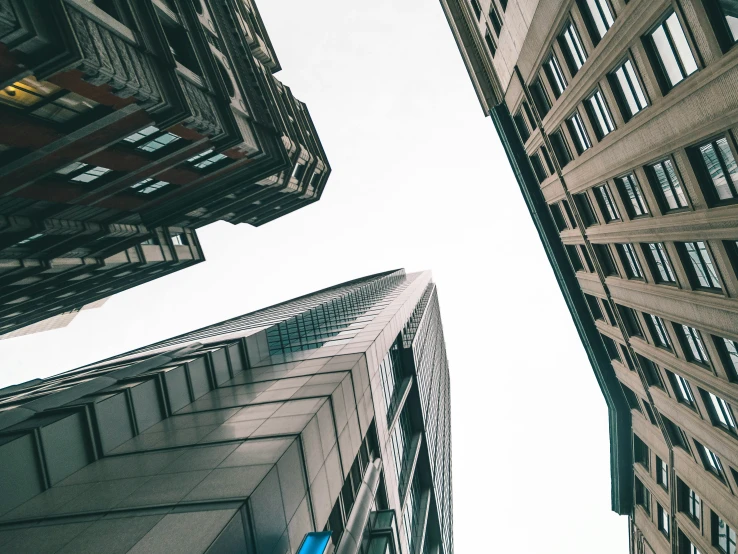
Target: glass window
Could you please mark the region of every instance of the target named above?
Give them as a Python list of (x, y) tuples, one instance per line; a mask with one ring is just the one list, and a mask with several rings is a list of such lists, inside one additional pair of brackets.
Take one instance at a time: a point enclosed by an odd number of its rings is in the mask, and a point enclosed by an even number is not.
[(596, 298), (590, 295), (585, 293), (584, 296), (587, 303), (589, 309), (592, 315), (595, 320), (605, 320), (601, 309), (599, 303)]
[(546, 164), (547, 169), (549, 174), (555, 174), (555, 169), (552, 160), (545, 145), (541, 145), (540, 152)]
[(210, 155), (213, 153), (213, 149), (209, 149), (194, 156), (188, 159), (187, 162), (197, 169), (205, 169), (218, 163), (228, 160), (227, 156), (220, 154)]
[(731, 528), (719, 515), (715, 527), (716, 534), (715, 544), (726, 554), (736, 554), (736, 550), (737, 538), (735, 529)]
[(523, 143), (526, 142), (530, 136), (530, 132), (529, 130), (521, 109), (513, 116), (513, 120)]
[(652, 257), (655, 276), (658, 282), (665, 283), (676, 283), (676, 279), (663, 243), (648, 243), (647, 246)]
[(602, 211), (606, 221), (608, 223), (612, 221), (620, 219), (620, 215), (609, 188), (610, 187), (606, 184), (595, 187), (596, 194)]
[(652, 334), (656, 345), (665, 348), (671, 349), (671, 344), (666, 326), (662, 318), (659, 317), (652, 314), (646, 314), (648, 320), (651, 326)]
[(649, 214), (649, 210), (639, 185), (634, 175), (631, 173), (615, 180), (617, 184), (624, 202), (631, 218), (635, 218), (645, 216)]
[(501, 18), (493, 1), (490, 5), (489, 13), (489, 17), (493, 27), (496, 35), (499, 36), (501, 30), (504, 22)]
[(726, 401), (710, 392), (707, 393), (710, 403), (713, 419), (713, 423), (733, 433), (736, 433), (736, 422), (732, 410)]
[(574, 139), (577, 152), (580, 154), (592, 147), (592, 144), (582, 120), (581, 115), (576, 111), (567, 121), (570, 133)]
[(598, 224), (598, 221), (590, 201), (589, 197), (586, 192), (584, 193), (580, 193), (573, 196), (576, 205), (585, 227), (587, 227)]
[(688, 452), (689, 452), (688, 443), (686, 436), (680, 427), (674, 423), (661, 413), (661, 418), (668, 435), (674, 445), (679, 447)]
[(660, 505), (658, 505), (658, 527), (661, 532), (667, 537), (669, 537), (670, 531), (670, 518), (668, 512)]
[(552, 53), (545, 64), (544, 68), (555, 96), (557, 98), (562, 94), (568, 85), (556, 55)]
[(687, 512), (692, 519), (696, 521), (699, 521), (701, 517), (701, 499), (699, 495), (693, 490), (689, 487), (687, 494)]
[(549, 206), (553, 218), (559, 232), (566, 230), (568, 228), (559, 204), (555, 203), (550, 205)]
[(623, 320), (627, 332), (629, 336), (643, 337), (643, 334), (640, 323), (634, 310), (628, 307), (616, 304), (618, 310)]
[(157, 180), (152, 178), (147, 178), (140, 181), (131, 186), (130, 188), (135, 190), (136, 193), (147, 195), (152, 193), (165, 187), (169, 185), (169, 183), (164, 181)]
[(691, 388), (688, 382), (681, 376), (671, 372), (667, 372), (669, 376), (676, 395), (680, 402), (691, 407), (695, 407), (695, 399)]
[(683, 242), (682, 247), (690, 264), (685, 264), (688, 270), (693, 281), (693, 286), (706, 289), (721, 290), (721, 285), (714, 265), (707, 250), (705, 243), (701, 241), (684, 243)]
[(537, 125), (535, 119), (528, 103), (524, 99), (521, 104), (522, 108), (525, 113), (525, 115), (533, 130), (537, 129)]
[(664, 488), (668, 490), (669, 486), (669, 474), (668, 465), (658, 457), (656, 459), (656, 463), (657, 483), (661, 485)]
[(623, 114), (625, 119), (628, 119), (647, 107), (648, 104), (636, 73), (631, 61), (628, 59), (612, 73), (612, 81), (616, 90), (620, 97)]
[(698, 442), (695, 441), (701, 456), (704, 465), (706, 469), (720, 478), (723, 479), (723, 473), (722, 464), (719, 458), (712, 450)]
[(700, 332), (694, 328), (684, 325), (678, 326), (681, 329), (683, 342), (685, 343), (685, 352), (690, 361), (707, 365), (709, 364), (709, 358), (701, 336)]
[(595, 244), (593, 247), (596, 256), (606, 276), (617, 276), (618, 273), (610, 251), (608, 245), (604, 244)]
[(650, 492), (642, 483), (636, 476), (635, 479), (635, 488), (636, 504), (642, 507), (648, 513), (650, 513), (650, 501), (651, 497)]
[(663, 81), (667, 90), (680, 82), (693, 73), (697, 71), (697, 65), (682, 27), (676, 13), (672, 12), (669, 16), (652, 31), (649, 36), (653, 49), (659, 60)]
[(537, 79), (530, 84), (530, 90), (535, 106), (538, 111), (540, 119), (544, 119), (547, 114), (550, 110), (551, 106), (550, 102), (543, 86), (538, 77)]
[(616, 129), (608, 107), (600, 90), (598, 89), (587, 99), (586, 106), (594, 127), (600, 140)]
[(579, 259), (578, 251), (575, 245), (565, 245), (566, 250), (574, 271), (583, 271), (584, 269), (580, 257)]
[(491, 35), (488, 30), (485, 30), (484, 37), (485, 42), (488, 49), (493, 59), (496, 54), (496, 46), (494, 41)]
[(477, 20), (479, 20), (481, 16), (481, 9), (478, 0), (470, 0), (470, 3), (472, 7), (475, 16)]
[(678, 210), (688, 206), (686, 195), (677, 176), (672, 160), (668, 159), (647, 166), (647, 171), (652, 181), (653, 186), (660, 194), (662, 200), (661, 204), (664, 211)]
[(627, 243), (619, 245), (626, 269), (629, 278), (636, 279), (643, 279), (643, 273), (633, 244)]
[(554, 152), (559, 164), (562, 168), (572, 161), (572, 157), (562, 131), (560, 129), (550, 134), (550, 138)]
[(731, 380), (735, 381), (738, 380), (738, 343), (729, 339), (719, 337), (715, 337), (716, 343), (722, 355), (724, 366)]
[(33, 76), (28, 76), (0, 90), (0, 104), (4, 104), (23, 111), (33, 116), (56, 123), (65, 123), (98, 107), (98, 103), (72, 92), (67, 91), (49, 82), (36, 80)]
[(601, 39), (602, 39), (614, 22), (614, 18), (611, 10), (606, 0), (584, 0), (580, 3), (583, 7), (582, 12), (587, 18), (590, 25), (593, 38), (593, 42), (597, 43)]
[(640, 464), (648, 469), (650, 466), (650, 453), (648, 447), (638, 436), (634, 434), (633, 437), (633, 447), (634, 461)]
[(79, 162), (74, 162), (56, 171), (57, 174), (66, 176), (67, 179), (71, 182), (77, 182), (88, 183), (96, 180), (112, 171), (110, 169), (99, 166), (91, 166), (87, 164)]
[(563, 32), (559, 38), (559, 42), (572, 75), (575, 75), (585, 62), (587, 58), (587, 55), (582, 44), (579, 34), (573, 22), (569, 21), (565, 27)]
[(529, 158), (538, 182), (542, 183), (548, 176), (545, 171), (542, 163), (538, 154), (534, 152)]
[(714, 189), (714, 193), (718, 202), (733, 199), (738, 197), (738, 167), (726, 137), (722, 137), (699, 147), (699, 151), (705, 168), (709, 174), (713, 184)]
[(734, 0), (705, 0), (704, 3), (710, 17), (723, 50), (727, 51), (734, 43), (738, 41), (738, 6)]

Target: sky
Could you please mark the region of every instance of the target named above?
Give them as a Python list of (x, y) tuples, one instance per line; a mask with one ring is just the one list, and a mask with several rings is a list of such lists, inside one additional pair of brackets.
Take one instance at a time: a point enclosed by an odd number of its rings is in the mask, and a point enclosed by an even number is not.
[(371, 273), (403, 267), (410, 271), (432, 269), (438, 288), (451, 371), (454, 520), (455, 552), (504, 552), (525, 549), (567, 554), (620, 554), (628, 551), (627, 519), (610, 512), (609, 443), (606, 406), (491, 120), (484, 116), (438, 0), (282, 0), (257, 2), (283, 69), (277, 76), (308, 106), (333, 170), (321, 201), (259, 228), (218, 222), (198, 231), (207, 262), (113, 296), (101, 309), (83, 311), (68, 328), (0, 342), (0, 387), (51, 375), (196, 328)]

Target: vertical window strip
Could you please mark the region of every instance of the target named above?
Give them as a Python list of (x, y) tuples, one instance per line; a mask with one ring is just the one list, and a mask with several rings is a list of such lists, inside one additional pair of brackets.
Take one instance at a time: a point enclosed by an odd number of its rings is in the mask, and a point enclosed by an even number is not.
[(738, 166), (725, 136), (718, 139), (703, 145), (699, 148), (703, 161), (712, 181), (718, 200), (729, 200), (738, 197)]
[(613, 24), (614, 20), (611, 10), (606, 0), (586, 0), (586, 4), (588, 8), (592, 22), (598, 33), (600, 39), (603, 38), (606, 33)]
[(571, 130), (577, 141), (577, 144), (580, 154), (593, 146), (592, 144), (580, 115), (577, 111), (569, 120)]
[(643, 278), (643, 274), (633, 245), (629, 243), (621, 244), (621, 247), (624, 253), (630, 269), (632, 278)]
[(727, 360), (726, 361), (732, 365), (732, 372), (734, 376), (738, 376), (738, 343), (726, 338), (722, 338), (723, 344), (725, 348), (725, 352), (727, 355)]
[(609, 189), (608, 185), (604, 184), (597, 187), (597, 189), (603, 204), (604, 210), (610, 221), (620, 219), (620, 215), (618, 211), (613, 198)]
[(563, 43), (567, 46), (569, 57), (571, 61), (573, 73), (581, 69), (587, 58), (586, 53), (582, 44), (578, 33), (574, 24), (570, 20), (563, 34)]
[(552, 52), (547, 62), (548, 73), (551, 81), (552, 87), (557, 94), (557, 96), (561, 95), (567, 87), (567, 82), (559, 64), (557, 57)]
[(663, 244), (664, 243), (649, 243), (648, 246), (653, 258), (655, 266), (658, 272), (661, 281), (664, 282), (675, 283), (676, 279)]
[(684, 243), (684, 246), (694, 271), (694, 274), (700, 287), (714, 289), (720, 289), (722, 288), (715, 268), (707, 250), (705, 243), (701, 241)]
[(694, 406), (695, 402), (693, 394), (690, 386), (688, 382), (681, 376), (677, 374), (674, 374), (675, 379), (678, 389), (682, 401), (690, 405), (690, 406)]
[(676, 174), (672, 161), (668, 159), (651, 165), (650, 168), (660, 190), (668, 211), (684, 208), (688, 206), (686, 196)]
[(650, 37), (660, 61), (664, 75), (672, 87), (679, 83), (698, 69), (690, 47), (676, 13), (672, 12), (669, 17), (650, 33)]
[(629, 202), (630, 202), (632, 215), (634, 217), (644, 216), (649, 214), (648, 208), (639, 185), (638, 184), (633, 174), (629, 174), (625, 176), (618, 179), (618, 180), (625, 192)]
[(713, 409), (716, 417), (721, 426), (735, 433), (736, 431), (736, 423), (731, 409), (726, 401), (710, 392), (707, 393), (712, 403)]
[(659, 344), (657, 345), (671, 349), (671, 344), (668, 333), (666, 329), (664, 321), (659, 317), (652, 314), (647, 314), (650, 318), (656, 335), (656, 339)]
[(600, 134), (600, 139), (607, 135), (615, 129), (615, 126), (602, 94), (599, 88), (588, 100), (592, 114), (594, 115)]
[(631, 62), (628, 58), (615, 72), (615, 75), (620, 88), (621, 93), (629, 111), (628, 115), (632, 117), (642, 110), (647, 107), (647, 102)]
[(699, 331), (693, 328), (682, 324), (681, 326), (687, 344), (693, 360), (699, 363), (706, 364), (710, 361)]

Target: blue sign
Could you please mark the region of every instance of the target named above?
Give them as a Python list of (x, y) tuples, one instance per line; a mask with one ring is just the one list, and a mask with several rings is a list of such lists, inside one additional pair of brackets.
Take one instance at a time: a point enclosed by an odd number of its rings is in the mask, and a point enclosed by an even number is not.
[(333, 531), (327, 531), (325, 532), (313, 532), (306, 534), (299, 549), (298, 549), (297, 554), (324, 554), (326, 551)]

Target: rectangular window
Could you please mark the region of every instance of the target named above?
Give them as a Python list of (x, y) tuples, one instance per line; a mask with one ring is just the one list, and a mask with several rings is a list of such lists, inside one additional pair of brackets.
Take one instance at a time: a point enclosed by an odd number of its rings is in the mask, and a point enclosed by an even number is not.
[(544, 119), (550, 110), (551, 106), (550, 102), (539, 77), (531, 83), (529, 89), (534, 103), (539, 115), (540, 119)]
[(706, 404), (710, 413), (711, 419), (713, 424), (722, 428), (734, 434), (737, 433), (736, 421), (732, 410), (726, 401), (710, 392), (706, 392), (705, 395)]
[(610, 187), (605, 184), (595, 187), (595, 195), (602, 211), (602, 213), (605, 217), (605, 224), (620, 219), (620, 213), (610, 191)]
[(562, 213), (560, 205), (557, 203), (549, 205), (551, 213), (557, 228), (559, 232), (561, 232), (568, 229), (566, 222)]
[(690, 519), (698, 525), (701, 518), (701, 499), (698, 494), (687, 485), (680, 479), (677, 479), (678, 485), (678, 502), (680, 511), (688, 515)]
[(647, 469), (649, 468), (650, 464), (649, 462), (650, 456), (649, 450), (647, 446), (638, 436), (634, 434), (633, 437), (633, 447), (634, 461), (640, 464)]
[(529, 158), (532, 167), (535, 175), (539, 183), (542, 183), (548, 176), (545, 171), (540, 159), (537, 153), (533, 153)]
[(524, 99), (521, 104), (523, 110), (533, 130), (537, 129), (537, 125), (535, 119), (528, 103)]
[(615, 342), (610, 338), (604, 335), (600, 334), (602, 340), (606, 351), (610, 360), (621, 361), (619, 353)]
[(215, 167), (230, 161), (230, 158), (222, 154), (213, 154), (213, 149), (208, 149), (186, 160), (194, 168), (202, 170), (209, 170)]
[(576, 149), (578, 154), (581, 154), (588, 149), (592, 147), (592, 144), (579, 112), (575, 112), (567, 121), (567, 123), (570, 133), (574, 139)]
[(656, 459), (656, 471), (657, 483), (667, 490), (669, 489), (669, 474), (668, 465), (662, 460), (657, 456)]
[(706, 0), (704, 3), (716, 32), (723, 51), (727, 51), (736, 42), (738, 42), (738, 8), (734, 0)]
[(674, 423), (662, 414), (661, 417), (669, 437), (672, 443), (686, 451), (689, 452), (687, 439), (686, 436), (680, 427)]
[(99, 166), (91, 166), (85, 163), (79, 162), (74, 162), (56, 171), (56, 175), (63, 175), (69, 182), (75, 182), (88, 183), (94, 181), (111, 172), (111, 170), (107, 168)]
[(604, 244), (595, 244), (593, 247), (596, 256), (606, 276), (618, 276), (617, 268), (612, 258), (608, 245)]
[(713, 189), (707, 191), (715, 203), (730, 201), (738, 197), (738, 167), (726, 137), (722, 137), (698, 147), (702, 163), (702, 168), (712, 181)]
[(494, 41), (491, 35), (488, 30), (485, 30), (484, 37), (485, 42), (488, 49), (493, 59), (496, 54), (496, 46)]
[(545, 162), (549, 174), (555, 174), (555, 168), (551, 158), (546, 147), (542, 145), (540, 149), (540, 152)]
[(496, 35), (499, 37), (504, 22), (501, 18), (494, 4), (494, 0), (490, 5), (489, 13), (489, 17)]
[(659, 504), (657, 504), (658, 528), (664, 536), (668, 538), (670, 533), (670, 518), (668, 512)]
[(568, 85), (565, 77), (558, 60), (555, 54), (552, 52), (548, 59), (544, 64), (544, 70), (547, 76), (552, 89), (556, 98), (559, 98)]
[(641, 217), (649, 215), (649, 210), (641, 189), (636, 179), (634, 174), (631, 173), (615, 179), (617, 185), (629, 216), (633, 218)]
[(721, 355), (724, 367), (729, 377), (733, 382), (738, 381), (738, 343), (729, 339), (718, 337), (714, 337), (716, 345)]
[(513, 120), (523, 143), (527, 141), (530, 136), (530, 133), (527, 124), (523, 115), (522, 110), (518, 110), (518, 112), (513, 116)]
[(621, 382), (621, 387), (623, 391), (625, 397), (630, 409), (638, 411), (640, 413), (642, 413), (637, 397), (633, 391)]
[(624, 63), (614, 70), (610, 77), (610, 80), (618, 96), (625, 121), (629, 119), (648, 106), (647, 100), (635, 70), (629, 58)]
[(646, 245), (652, 259), (652, 265), (657, 282), (662, 283), (676, 283), (676, 278), (671, 265), (670, 261), (663, 243), (649, 243)]
[(634, 310), (628, 307), (616, 304), (618, 310), (620, 314), (627, 332), (629, 336), (643, 337), (643, 335), (640, 323)]
[(630, 354), (625, 346), (621, 344), (620, 347), (622, 358), (629, 370), (634, 371), (636, 370), (631, 357)]
[(647, 35), (647, 41), (651, 48), (650, 55), (657, 60), (657, 71), (662, 88), (666, 92), (690, 75), (696, 72), (698, 68), (682, 26), (675, 12), (672, 11), (660, 24)]
[(574, 201), (581, 217), (585, 227), (589, 227), (598, 224), (598, 220), (597, 219), (589, 198), (586, 192), (573, 195)]
[(647, 174), (649, 175), (652, 185), (661, 201), (661, 206), (664, 212), (682, 209), (688, 207), (688, 203), (686, 195), (678, 178), (673, 164), (670, 158), (653, 164), (646, 167)]
[(709, 358), (704, 344), (700, 332), (694, 328), (684, 325), (680, 325), (676, 327), (679, 330), (680, 338), (683, 344), (686, 356), (689, 361), (704, 365), (709, 365)]
[(673, 388), (679, 402), (693, 408), (696, 406), (695, 401), (691, 387), (688, 381), (681, 376), (667, 370), (667, 376), (668, 376)]
[(146, 178), (136, 183), (130, 187), (132, 189), (138, 194), (148, 195), (169, 185), (169, 183), (167, 182), (151, 178)]
[(617, 320), (616, 320), (609, 301), (605, 299), (602, 299), (602, 304), (605, 309), (608, 323), (613, 326), (617, 326)]
[(558, 130), (550, 134), (549, 138), (550, 138), (555, 157), (557, 158), (560, 167), (564, 167), (572, 161), (572, 157), (570, 151), (563, 134), (562, 130), (558, 128)]
[(642, 483), (637, 477), (634, 478), (635, 484), (635, 496), (636, 504), (642, 507), (646, 512), (650, 514), (651, 498), (650, 492)]
[(575, 245), (566, 245), (565, 247), (569, 258), (573, 268), (575, 272), (584, 270), (584, 268), (578, 254), (578, 250)]
[(627, 243), (622, 244), (618, 244), (617, 247), (620, 251), (622, 260), (626, 270), (626, 273), (629, 279), (643, 279), (643, 274), (634, 245)]
[(481, 16), (481, 9), (478, 0), (470, 0), (470, 3), (472, 7), (475, 16), (477, 20), (479, 20)]
[(736, 554), (737, 546), (737, 539), (736, 530), (732, 528), (719, 516), (713, 513), (713, 544), (719, 548), (724, 554)]
[(581, 256), (585, 264), (585, 269), (591, 273), (596, 271), (594, 267), (586, 246), (584, 245), (579, 245)]
[(643, 404), (644, 408), (649, 420), (652, 425), (657, 426), (657, 421), (656, 421), (654, 413), (651, 407), (648, 402), (644, 399), (642, 399)]
[(582, 43), (578, 31), (571, 20), (566, 25), (558, 40), (565, 57), (566, 62), (569, 68), (571, 75), (575, 75), (583, 65), (587, 59), (587, 55)]
[(614, 22), (614, 18), (607, 0), (579, 0), (580, 10), (585, 18), (594, 44), (596, 45), (605, 35)]
[(724, 479), (723, 466), (718, 456), (711, 450), (707, 447), (696, 441), (695, 442), (704, 466), (706, 470), (710, 472), (722, 480)]
[(613, 121), (608, 107), (601, 91), (598, 89), (586, 100), (585, 105), (597, 134), (597, 138), (600, 140), (610, 133), (615, 130), (615, 125)]
[(662, 318), (651, 314), (645, 314), (655, 343), (657, 346), (671, 350), (671, 343), (665, 323)]
[(80, 122), (87, 120), (92, 111), (99, 107), (98, 103), (73, 92), (67, 91), (47, 81), (38, 81), (34, 77), (28, 76), (0, 90), (0, 103), (22, 111), (30, 115), (52, 123), (64, 125), (76, 119)]
[(700, 241), (679, 244), (682, 254), (686, 259), (684, 263), (686, 269), (693, 287), (700, 289), (704, 289), (716, 292), (722, 290), (716, 269), (712, 261), (705, 243)]
[(649, 387), (654, 386), (663, 390), (664, 387), (659, 368), (650, 360), (638, 354), (636, 356), (643, 371)]
[(595, 320), (605, 320), (601, 309), (599, 303), (596, 298), (590, 295), (585, 293), (584, 296), (587, 303), (589, 309), (592, 315)]

